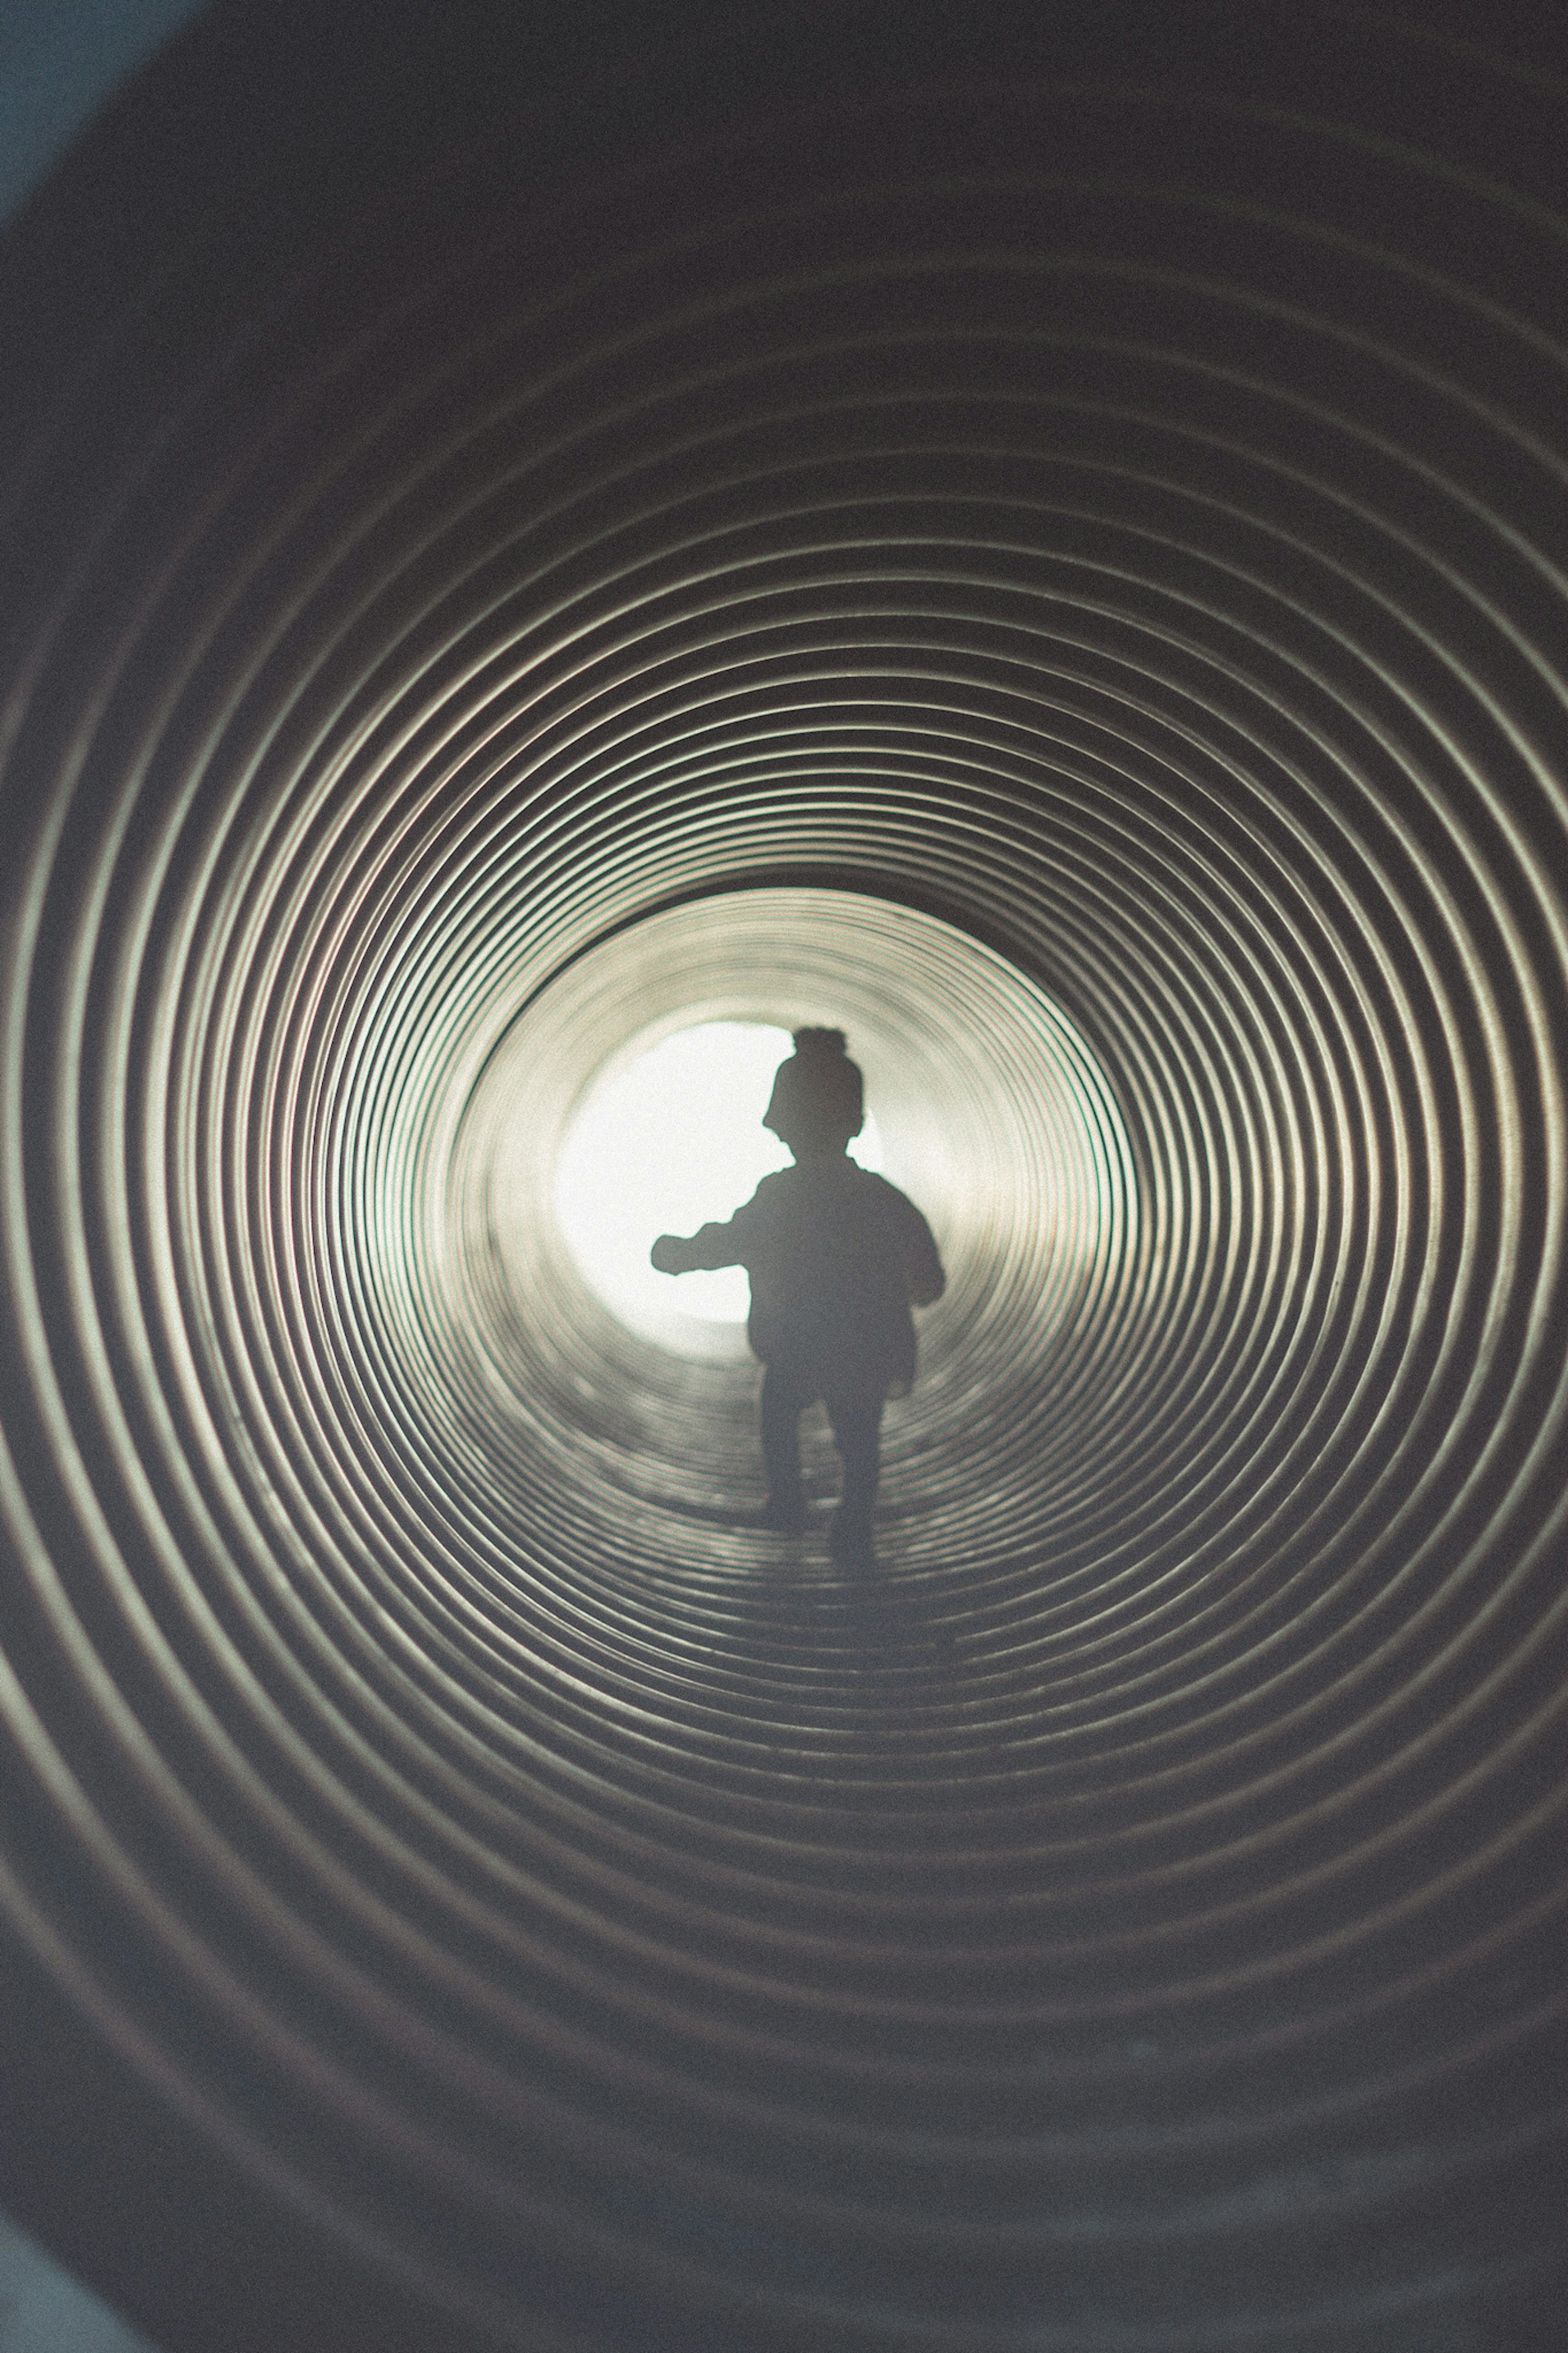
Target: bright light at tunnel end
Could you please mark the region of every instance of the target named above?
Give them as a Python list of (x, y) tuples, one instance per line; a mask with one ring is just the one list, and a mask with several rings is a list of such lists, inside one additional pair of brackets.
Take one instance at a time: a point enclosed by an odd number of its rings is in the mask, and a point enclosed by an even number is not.
[[(790, 1166), (789, 1150), (762, 1124), (777, 1066), (793, 1050), (789, 1029), (756, 1021), (710, 1020), (661, 1032), (653, 1043), (635, 1040), (595, 1075), (565, 1132), (555, 1168), (555, 1200), (561, 1229), (582, 1274), (624, 1325), (678, 1352), (700, 1351), (735, 1332), (749, 1312), (749, 1280), (739, 1267), (668, 1278), (651, 1269), (648, 1250), (660, 1232), (691, 1233), (707, 1221), (726, 1219), (770, 1173)], [(861, 1166), (880, 1173), (884, 1160), (875, 1120), (870, 1113), (849, 1150)]]

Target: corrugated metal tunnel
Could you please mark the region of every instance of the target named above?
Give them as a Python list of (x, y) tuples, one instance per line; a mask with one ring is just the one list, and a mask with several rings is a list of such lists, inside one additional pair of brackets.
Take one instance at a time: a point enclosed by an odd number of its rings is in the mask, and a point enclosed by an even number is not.
[[(1342, 11), (679, 13), (640, 27), (408, 8), (332, 23), (220, 6), (162, 58), (26, 211), (8, 240), (3, 1078), (4, 1743), (10, 2202), (164, 2344), (933, 2353), (1479, 2352), (1549, 2344), (1561, 2306), (1561, 1642), (1564, 1443), (1565, 846), (1563, 88), (1524, 16), (1498, 43)], [(758, 1489), (750, 1363), (658, 1345), (607, 1312), (561, 1240), (552, 1183), (573, 1106), (629, 1039), (717, 1018), (841, 1022), (863, 1062), (892, 1175), (928, 1208), (950, 1269), (910, 1398), (889, 1409), (876, 1586), (744, 1523)]]

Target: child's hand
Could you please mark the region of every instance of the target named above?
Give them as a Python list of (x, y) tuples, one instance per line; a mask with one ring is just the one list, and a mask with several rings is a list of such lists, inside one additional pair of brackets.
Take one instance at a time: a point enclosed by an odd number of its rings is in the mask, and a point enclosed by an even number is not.
[(662, 1273), (673, 1275), (690, 1271), (686, 1254), (688, 1244), (680, 1238), (668, 1234), (657, 1238), (650, 1250), (650, 1261), (655, 1270)]

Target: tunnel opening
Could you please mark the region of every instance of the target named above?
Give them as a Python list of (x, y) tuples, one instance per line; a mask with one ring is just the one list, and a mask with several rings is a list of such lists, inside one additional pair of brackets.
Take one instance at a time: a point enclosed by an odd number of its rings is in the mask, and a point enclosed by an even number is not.
[[(564, 1459), (583, 1488), (591, 1442), (612, 1514), (631, 1496), (678, 1514), (668, 1542), (689, 1548), (693, 1508), (737, 1525), (759, 1500), (752, 1414), (755, 1369), (742, 1335), (673, 1326), (629, 1324), (585, 1284), (555, 1213), (561, 1147), (594, 1073), (648, 1035), (689, 1033), (694, 1021), (756, 1025), (763, 1041), (752, 1088), (772, 1072), (780, 1034), (757, 1018), (785, 1001), (795, 1027), (833, 1016), (848, 1028), (866, 1071), (877, 1158), (927, 1209), (950, 1271), (948, 1293), (921, 1321), (921, 1372), (913, 1395), (889, 1410), (886, 1514), (928, 1566), (963, 1556), (965, 1497), (980, 1498), (1005, 1549), (1006, 1499), (1023, 1459), (1069, 1458), (1075, 1396), (1080, 1436), (1095, 1414), (1090, 1400), (1117, 1360), (1141, 1260), (1132, 1147), (1110, 1079), (1067, 1014), (1014, 965), (942, 919), (857, 892), (799, 886), (715, 894), (644, 919), (582, 955), (510, 1023), (475, 1084), (459, 1064), (450, 1170), (433, 1165), (427, 1182), (447, 1203), (441, 1264), (448, 1271), (451, 1335), (485, 1354), (485, 1394), (514, 1401), (492, 1427), (503, 1449), (551, 1403)], [(743, 1114), (754, 1125), (767, 1102), (764, 1085)], [(638, 1543), (656, 1551), (660, 1540), (644, 1519)], [(737, 1563), (755, 1550), (728, 1539)], [(736, 1206), (710, 1198), (709, 1214)]]

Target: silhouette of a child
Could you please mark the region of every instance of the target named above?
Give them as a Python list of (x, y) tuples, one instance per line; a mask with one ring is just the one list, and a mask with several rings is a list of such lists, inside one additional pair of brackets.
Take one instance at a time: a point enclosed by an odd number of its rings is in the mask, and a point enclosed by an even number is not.
[(846, 1146), (863, 1126), (863, 1081), (837, 1029), (803, 1029), (794, 1034), (795, 1053), (780, 1066), (763, 1124), (784, 1140), (796, 1166), (764, 1177), (754, 1196), (726, 1222), (707, 1224), (692, 1238), (661, 1235), (649, 1253), (655, 1269), (669, 1274), (740, 1264), (749, 1271), (752, 1296), (748, 1337), (764, 1366), (761, 1395), (761, 1436), (769, 1491), (763, 1524), (795, 1533), (806, 1523), (797, 1427), (803, 1408), (819, 1398), (826, 1407), (843, 1466), (843, 1487), (829, 1548), (841, 1566), (872, 1565), (872, 1514), (879, 1477), (880, 1421), (886, 1397), (908, 1393), (917, 1352), (910, 1303), (925, 1305), (941, 1296), (946, 1278), (924, 1216), (900, 1189), (849, 1160)]

